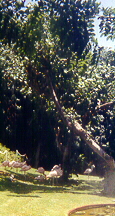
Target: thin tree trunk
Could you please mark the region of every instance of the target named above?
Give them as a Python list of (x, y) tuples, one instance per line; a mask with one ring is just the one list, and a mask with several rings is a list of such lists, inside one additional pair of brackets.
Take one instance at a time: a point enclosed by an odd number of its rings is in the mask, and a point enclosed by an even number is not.
[(41, 144), (39, 142), (38, 144), (35, 157), (35, 168), (38, 168), (39, 164), (39, 161), (40, 149)]

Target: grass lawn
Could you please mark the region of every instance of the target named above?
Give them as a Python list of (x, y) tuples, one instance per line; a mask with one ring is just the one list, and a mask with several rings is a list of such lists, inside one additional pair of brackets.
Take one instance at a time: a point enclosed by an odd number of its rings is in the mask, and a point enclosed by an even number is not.
[[(115, 197), (110, 197), (104, 196), (101, 192), (103, 188), (102, 183), (102, 179), (98, 177), (90, 176), (89, 181), (87, 176), (81, 175), (77, 178), (74, 174), (67, 184), (63, 185), (59, 184), (56, 186), (51, 186), (51, 182), (47, 181), (43, 183), (39, 183), (36, 179), (35, 181), (33, 177), (37, 176), (35, 169), (32, 169), (27, 172), (26, 177), (20, 172), (15, 172), (15, 170), (11, 171), (10, 169), (5, 170), (4, 168), (0, 167), (0, 216), (67, 216), (69, 210), (84, 205), (92, 204), (111, 203), (115, 203)], [(10, 178), (9, 178), (12, 173), (15, 175), (15, 181), (11, 182)]]

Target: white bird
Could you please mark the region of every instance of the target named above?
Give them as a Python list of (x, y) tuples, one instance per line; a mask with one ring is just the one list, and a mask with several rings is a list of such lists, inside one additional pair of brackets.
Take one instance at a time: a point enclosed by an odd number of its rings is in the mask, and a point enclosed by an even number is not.
[(87, 168), (84, 172), (84, 174), (88, 174), (88, 178), (89, 178), (89, 174), (92, 172), (95, 167), (94, 163), (91, 167), (92, 168)]
[(41, 173), (41, 174), (45, 175), (45, 169), (42, 167), (38, 167), (37, 172)]

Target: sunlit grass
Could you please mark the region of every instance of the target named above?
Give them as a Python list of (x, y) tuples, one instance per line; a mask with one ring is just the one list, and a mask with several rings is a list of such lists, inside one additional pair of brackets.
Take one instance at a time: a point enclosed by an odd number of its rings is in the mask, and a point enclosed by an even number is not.
[[(67, 216), (68, 212), (72, 209), (80, 206), (91, 204), (110, 203), (114, 203), (114, 198), (110, 197), (104, 196), (102, 192), (103, 189), (102, 178), (91, 176), (90, 177), (83, 175), (79, 175), (79, 177), (72, 175), (72, 178), (70, 178), (68, 183), (59, 183), (58, 185), (52, 186), (50, 181), (41, 182), (41, 183), (34, 179), (38, 174), (35, 169), (32, 169), (27, 172), (26, 175), (18, 169), (12, 168), (7, 168), (6, 171), (4, 167), (0, 167), (0, 216), (59, 216)], [(0, 149), (3, 153), (7, 149), (8, 151), (8, 159), (11, 161), (16, 157), (15, 152), (12, 152), (8, 149), (0, 144)], [(0, 163), (5, 159), (5, 155), (1, 154)], [(14, 182), (11, 182), (10, 177), (12, 173), (14, 176)]]
[[(69, 180), (68, 184), (59, 184), (54, 186), (53, 187), (49, 181), (45, 181), (44, 183), (40, 183), (33, 178), (38, 175), (34, 168), (30, 170), (26, 173), (26, 178), (22, 172), (18, 171), (17, 173), (15, 169), (10, 170), (10, 167), (6, 170), (1, 166), (0, 179), (0, 216), (4, 215), (5, 216), (63, 216), (67, 216), (68, 211), (76, 207), (89, 204), (112, 203), (114, 202), (114, 198), (105, 196), (101, 192), (103, 188), (102, 185), (102, 179), (98, 177), (90, 176), (89, 181), (87, 176), (79, 175), (79, 179), (77, 176), (73, 175), (71, 179)], [(15, 177), (15, 181), (11, 183), (10, 176), (12, 172)]]

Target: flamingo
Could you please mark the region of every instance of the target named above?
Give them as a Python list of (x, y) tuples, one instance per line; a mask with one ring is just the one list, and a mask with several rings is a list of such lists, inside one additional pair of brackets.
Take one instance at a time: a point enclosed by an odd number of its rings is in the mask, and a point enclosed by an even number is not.
[[(22, 166), (22, 167), (20, 171), (24, 171), (24, 175), (25, 173), (25, 172), (31, 169), (31, 166), (29, 165), (26, 165)], [(26, 178), (26, 177), (25, 176), (25, 178)]]
[(54, 165), (52, 169), (51, 170), (51, 171), (61, 169), (61, 164), (57, 165)]
[(25, 160), (25, 162), (21, 162), (15, 161), (12, 166), (15, 168), (21, 168), (25, 165), (27, 165), (26, 162)]
[(25, 165), (27, 165), (26, 162), (27, 161), (22, 162), (16, 161), (12, 161), (8, 163), (10, 164), (8, 166), (12, 168), (20, 168)]
[(57, 165), (54, 165), (52, 169), (50, 170), (52, 171), (56, 171), (57, 173), (57, 175), (62, 176), (63, 174), (63, 172), (61, 168), (61, 164)]
[(12, 167), (15, 162), (16, 161), (10, 161), (8, 166), (11, 167)]
[(57, 170), (55, 167), (55, 170), (52, 170), (51, 168), (51, 170), (47, 176), (46, 175), (46, 179), (52, 178), (53, 180), (53, 186), (54, 184), (54, 179), (62, 176), (63, 174), (63, 170), (62, 172), (61, 168), (58, 167)]
[(31, 169), (31, 166), (29, 165), (26, 165), (22, 166), (22, 167), (20, 171), (27, 171)]
[(42, 167), (38, 167), (37, 172), (41, 173), (41, 174), (45, 175), (45, 169)]
[(20, 162), (16, 161), (12, 164), (12, 167), (17, 168), (21, 167), (20, 166)]
[[(18, 169), (16, 168), (20, 168), (26, 164), (26, 162), (21, 162), (15, 161), (12, 165), (12, 167)], [(18, 171), (18, 170), (17, 169), (17, 171)]]
[(89, 178), (89, 174), (92, 172), (95, 167), (94, 163), (91, 167), (92, 168), (87, 168), (84, 172), (84, 174), (88, 174), (88, 178)]
[(9, 166), (9, 161), (7, 160), (3, 162), (2, 162), (1, 166), (4, 166), (6, 170), (6, 166)]
[(20, 162), (20, 168), (24, 166), (25, 165), (27, 165), (27, 162), (25, 160), (24, 162)]
[(42, 182), (43, 181), (47, 178), (46, 177), (45, 175), (39, 175), (33, 179), (38, 180)]

